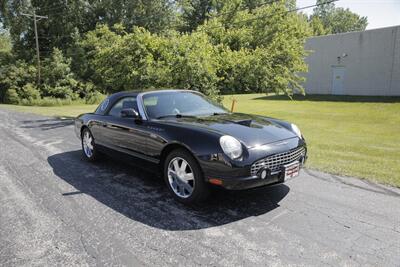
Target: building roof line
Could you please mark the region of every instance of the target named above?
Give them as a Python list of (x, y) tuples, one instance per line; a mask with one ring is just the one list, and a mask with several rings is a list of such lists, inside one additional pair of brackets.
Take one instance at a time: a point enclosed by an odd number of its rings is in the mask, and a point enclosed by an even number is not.
[(322, 38), (325, 37), (338, 36), (342, 36), (351, 34), (355, 34), (364, 33), (380, 30), (384, 30), (392, 28), (400, 28), (400, 25), (394, 25), (396, 26), (391, 26), (379, 28), (365, 30), (363, 31), (355, 31), (340, 33), (335, 34), (331, 34), (316, 36), (312, 36), (306, 39)]

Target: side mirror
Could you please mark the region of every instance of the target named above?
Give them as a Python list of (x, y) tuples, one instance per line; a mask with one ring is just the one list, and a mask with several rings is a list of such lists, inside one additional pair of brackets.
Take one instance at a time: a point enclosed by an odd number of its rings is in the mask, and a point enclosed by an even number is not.
[(125, 109), (121, 110), (121, 117), (126, 118), (133, 118), (138, 119), (140, 118), (139, 114), (136, 110), (132, 108), (127, 108), (129, 109)]

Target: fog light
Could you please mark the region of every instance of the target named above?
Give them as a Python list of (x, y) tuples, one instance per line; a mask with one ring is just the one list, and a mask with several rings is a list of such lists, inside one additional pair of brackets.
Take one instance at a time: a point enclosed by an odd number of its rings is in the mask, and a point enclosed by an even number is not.
[(265, 179), (267, 175), (267, 171), (265, 170), (263, 170), (260, 175), (261, 179)]

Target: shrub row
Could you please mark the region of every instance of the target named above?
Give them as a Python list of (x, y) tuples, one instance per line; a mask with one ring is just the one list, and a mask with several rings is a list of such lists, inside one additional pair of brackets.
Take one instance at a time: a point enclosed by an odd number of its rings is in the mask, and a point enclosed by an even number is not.
[(34, 65), (23, 61), (17, 61), (0, 68), (0, 100), (9, 103), (49, 105), (53, 103), (65, 103), (82, 99), (89, 103), (95, 103), (102, 99), (103, 95), (124, 90), (141, 90), (165, 88), (177, 88), (198, 90), (218, 100), (220, 94), (256, 92), (272, 92), (292, 94), (296, 91), (302, 91), (302, 73), (308, 69), (304, 61), (306, 54), (303, 47), (306, 38), (310, 32), (306, 19), (300, 15), (288, 12), (283, 2), (259, 8), (251, 12), (247, 10), (238, 12), (233, 18), (220, 16), (210, 20), (191, 33), (182, 33), (172, 30), (160, 34), (152, 33), (143, 28), (133, 27), (128, 31), (122, 26), (117, 24), (112, 27), (100, 25), (94, 30), (87, 33), (82, 37), (76, 38), (73, 47), (63, 53), (55, 48), (50, 57), (44, 60), (40, 85), (36, 82), (36, 69)]

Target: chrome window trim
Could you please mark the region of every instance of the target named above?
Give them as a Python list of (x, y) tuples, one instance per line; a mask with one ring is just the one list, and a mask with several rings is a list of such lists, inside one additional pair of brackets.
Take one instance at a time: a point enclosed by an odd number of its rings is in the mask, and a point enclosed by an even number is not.
[(143, 121), (144, 120), (148, 120), (148, 117), (146, 112), (145, 111), (144, 107), (143, 98), (142, 98), (145, 93), (139, 93), (137, 96), (137, 100), (138, 110), (140, 115)]

